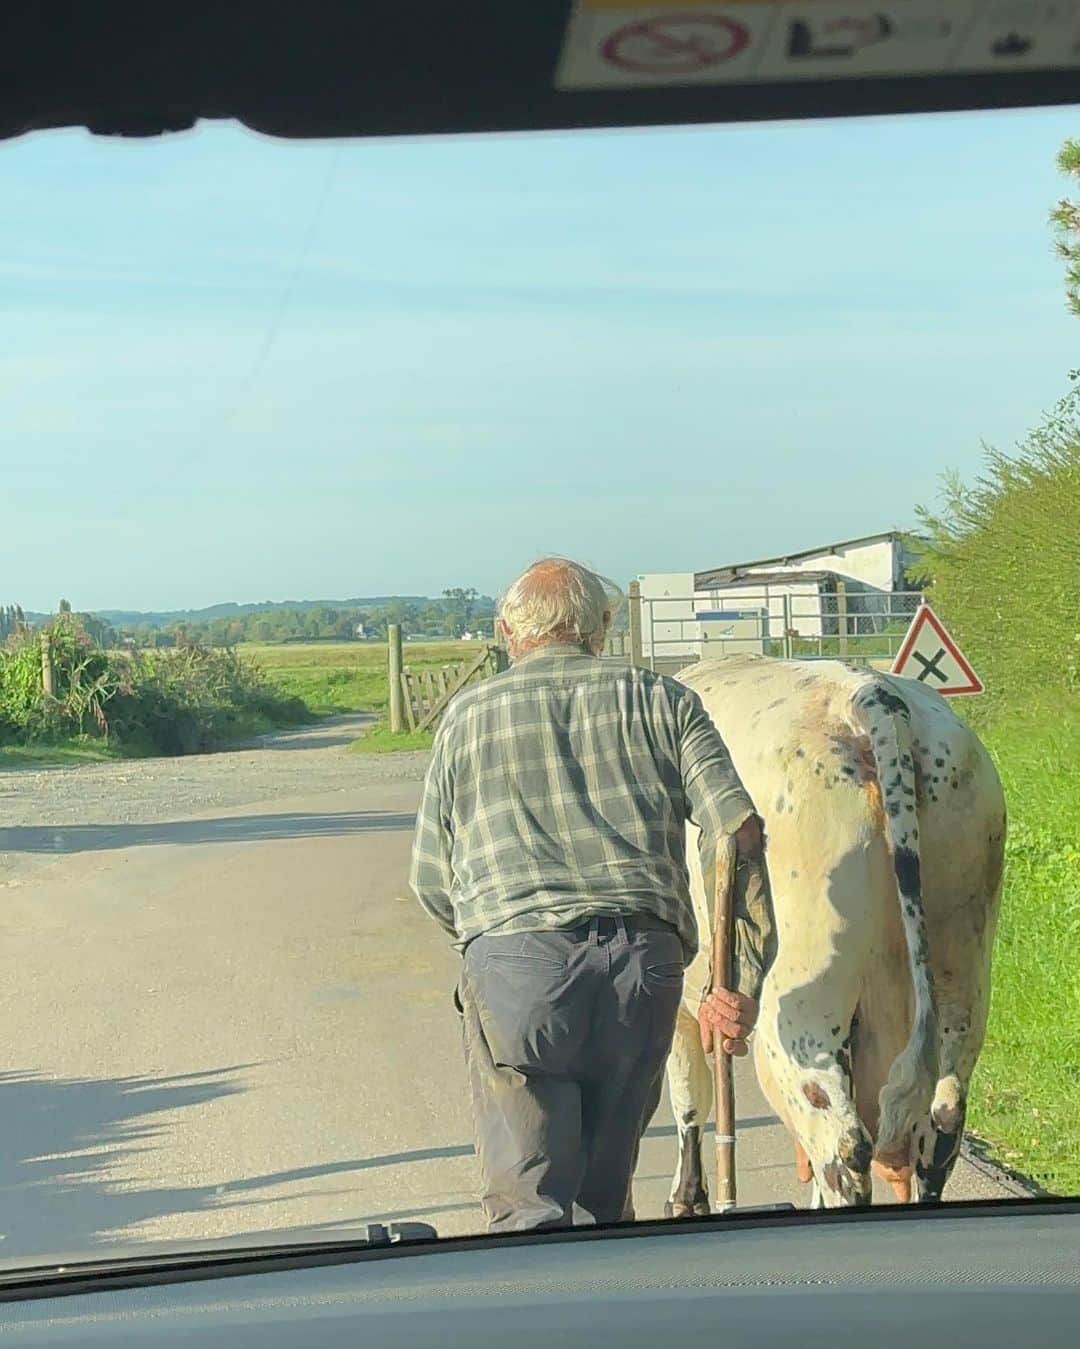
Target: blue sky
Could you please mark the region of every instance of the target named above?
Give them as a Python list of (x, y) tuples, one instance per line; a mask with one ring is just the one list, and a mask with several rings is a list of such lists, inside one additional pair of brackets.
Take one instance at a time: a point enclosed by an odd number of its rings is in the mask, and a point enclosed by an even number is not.
[(982, 440), (1009, 447), (1065, 390), (1080, 349), (1080, 326), (1064, 309), (1061, 267), (1051, 251), (1046, 212), (1065, 188), (1053, 165), (1061, 140), (1080, 131), (1075, 111), (1063, 109), (792, 125), (369, 143), (278, 143), (224, 124), (149, 143), (53, 132), (0, 145), (0, 458), (5, 506), (0, 534), (0, 600), (47, 610), (64, 594), (79, 608), (175, 608), (225, 601), (433, 592), (458, 583), (493, 592), (536, 555), (555, 551), (584, 558), (621, 581), (641, 571), (696, 569), (913, 523), (915, 503), (933, 501), (942, 469), (977, 472)]

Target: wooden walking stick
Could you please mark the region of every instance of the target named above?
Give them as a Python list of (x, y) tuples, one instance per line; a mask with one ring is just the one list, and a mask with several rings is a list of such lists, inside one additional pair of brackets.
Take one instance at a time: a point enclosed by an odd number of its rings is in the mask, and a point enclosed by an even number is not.
[[(736, 1205), (735, 1124), (734, 1090), (732, 1058), (723, 1048), (723, 1037), (718, 1031), (713, 1038), (713, 1058), (715, 1103), (716, 1187), (714, 1208), (719, 1214), (731, 1211)], [(712, 991), (730, 987), (732, 964), (736, 851), (734, 838), (726, 838), (717, 846), (712, 941)]]

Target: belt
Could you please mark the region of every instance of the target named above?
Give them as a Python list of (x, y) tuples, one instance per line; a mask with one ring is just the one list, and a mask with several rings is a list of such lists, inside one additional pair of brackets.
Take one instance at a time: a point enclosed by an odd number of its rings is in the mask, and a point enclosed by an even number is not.
[(627, 931), (654, 931), (669, 932), (677, 935), (677, 928), (672, 924), (647, 913), (631, 913), (616, 916), (608, 914), (598, 915), (580, 924), (575, 924), (573, 930), (578, 931), (588, 931), (595, 921), (599, 933), (606, 936), (614, 935), (621, 921)]

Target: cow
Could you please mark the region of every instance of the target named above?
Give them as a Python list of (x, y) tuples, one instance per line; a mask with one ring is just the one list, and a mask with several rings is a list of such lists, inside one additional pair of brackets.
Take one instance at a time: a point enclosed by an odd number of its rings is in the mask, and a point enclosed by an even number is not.
[[(813, 1184), (811, 1207), (847, 1207), (870, 1202), (872, 1173), (888, 1181), (899, 1200), (937, 1201), (959, 1154), (970, 1078), (983, 1041), (989, 1004), (991, 954), (1002, 884), (1006, 815), (1001, 784), (984, 746), (941, 696), (920, 683), (838, 661), (780, 661), (761, 656), (735, 655), (698, 662), (677, 677), (697, 692), (722, 735), (765, 824), (776, 933), (775, 957), (765, 979), (753, 1045), (754, 1065), (763, 1093), (792, 1136), (799, 1179)], [(666, 1212), (670, 1217), (710, 1212), (700, 1147), (712, 1097), (711, 1077), (694, 1014), (709, 983), (712, 897), (702, 875), (695, 829), (687, 826), (691, 887), (703, 942), (689, 971), (666, 1074), (678, 1133), (679, 1159)]]

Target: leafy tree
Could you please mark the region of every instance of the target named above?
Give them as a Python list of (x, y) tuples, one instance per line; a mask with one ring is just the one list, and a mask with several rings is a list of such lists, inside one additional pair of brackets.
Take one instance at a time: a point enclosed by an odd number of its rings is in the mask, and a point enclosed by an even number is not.
[[(1066, 263), (1066, 293), (1068, 306), (1073, 313), (1080, 316), (1080, 201), (1063, 198), (1050, 213), (1050, 220), (1056, 231), (1055, 248), (1058, 254)], [(1061, 172), (1080, 184), (1080, 141), (1071, 139), (1066, 141), (1058, 155), (1057, 162)]]
[(69, 601), (65, 599), (61, 599), (59, 603), (59, 614), (70, 614), (72, 611), (72, 607)]
[(446, 607), (447, 617), (442, 629), (445, 635), (456, 637), (471, 629), (473, 617), (479, 597), (479, 592), (474, 588), (453, 587), (443, 590), (443, 596), (447, 603)]

